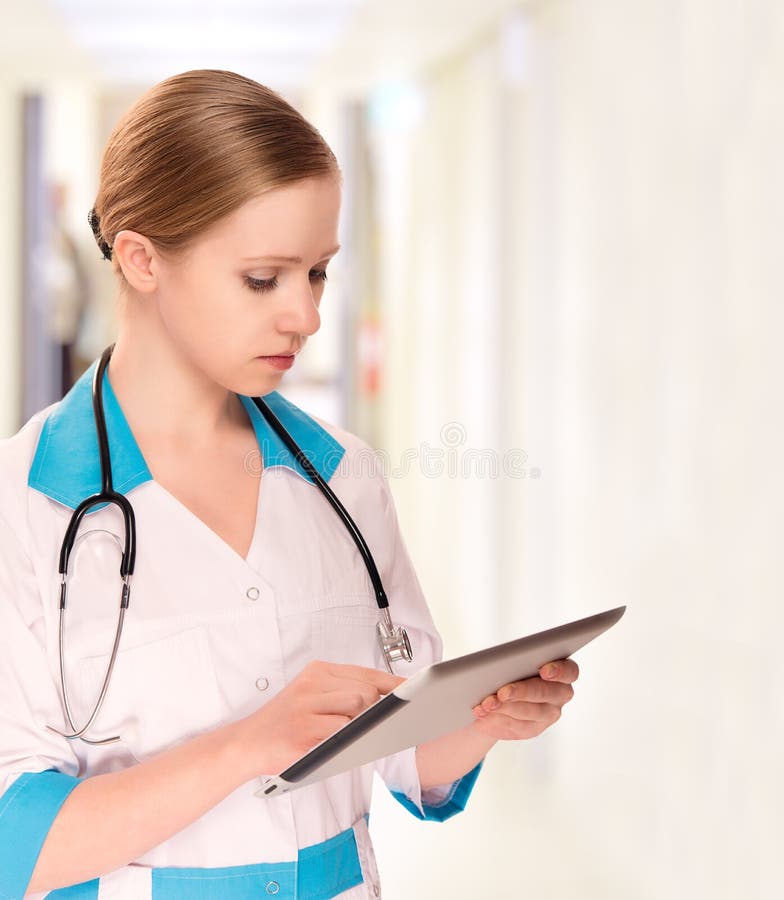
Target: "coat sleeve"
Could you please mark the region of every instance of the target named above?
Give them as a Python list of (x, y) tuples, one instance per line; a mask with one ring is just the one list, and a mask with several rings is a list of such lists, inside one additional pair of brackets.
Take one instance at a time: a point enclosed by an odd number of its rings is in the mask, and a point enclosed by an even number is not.
[(6, 510), (0, 510), (0, 898), (20, 898), (24, 896), (42, 846), (53, 821), (66, 798), (82, 779), (78, 778), (79, 762), (69, 742), (46, 728), (47, 722), (59, 727), (63, 719), (59, 688), (48, 665), (43, 643), (44, 623), (40, 594), (31, 561), (25, 552), (18, 536), (6, 518)]
[[(393, 624), (406, 626), (412, 644), (413, 658), (412, 663), (400, 663), (395, 668), (398, 675), (410, 676), (425, 665), (442, 660), (442, 641), (434, 623), (402, 534), (388, 482), (384, 474), (380, 473), (385, 519), (385, 533), (392, 546), (389, 568), (384, 574), (384, 583), (389, 601)], [(464, 809), (482, 767), (483, 761), (455, 782), (422, 790), (415, 760), (415, 747), (378, 760), (375, 765), (376, 770), (396, 800), (420, 820), (444, 821)]]

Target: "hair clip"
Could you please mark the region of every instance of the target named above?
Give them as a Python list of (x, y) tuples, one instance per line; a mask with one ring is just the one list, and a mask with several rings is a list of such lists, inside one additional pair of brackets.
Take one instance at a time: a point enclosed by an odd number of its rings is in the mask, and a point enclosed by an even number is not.
[(95, 206), (89, 212), (87, 218), (96, 241), (103, 255), (103, 259), (111, 260), (112, 248), (103, 237), (101, 232), (99, 215), (96, 213)]

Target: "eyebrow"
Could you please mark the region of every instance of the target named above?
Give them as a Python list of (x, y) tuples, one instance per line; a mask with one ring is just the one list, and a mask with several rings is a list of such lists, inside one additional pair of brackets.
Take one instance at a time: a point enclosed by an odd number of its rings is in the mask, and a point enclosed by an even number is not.
[[(297, 256), (262, 255), (264, 256), (248, 257), (243, 258), (242, 261), (249, 261), (266, 260), (298, 264), (302, 264), (302, 258)], [(341, 244), (323, 254), (319, 259), (324, 259), (333, 256), (341, 249)]]

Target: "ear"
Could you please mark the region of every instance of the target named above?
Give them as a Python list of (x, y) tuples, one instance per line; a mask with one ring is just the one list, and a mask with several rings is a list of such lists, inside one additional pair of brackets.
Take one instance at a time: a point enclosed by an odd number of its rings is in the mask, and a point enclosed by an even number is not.
[(152, 293), (158, 288), (157, 268), (158, 256), (150, 240), (140, 233), (129, 230), (121, 230), (115, 236), (112, 247), (112, 251), (119, 263), (127, 282), (137, 291), (141, 293)]

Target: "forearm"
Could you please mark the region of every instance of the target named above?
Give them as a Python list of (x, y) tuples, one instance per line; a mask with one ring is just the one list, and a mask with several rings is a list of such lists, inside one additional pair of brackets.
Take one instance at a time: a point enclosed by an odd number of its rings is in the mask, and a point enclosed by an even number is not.
[(28, 892), (51, 890), (87, 881), (126, 865), (172, 836), (196, 820), (256, 774), (248, 770), (242, 749), (241, 724), (233, 723), (197, 737), (123, 770), (90, 777), (79, 783), (68, 796), (49, 830), (28, 887)]
[(478, 732), (472, 724), (465, 728), (429, 742), (416, 746), (416, 762), (422, 789), (448, 784), (463, 776), (476, 766), (496, 743), (496, 739)]

